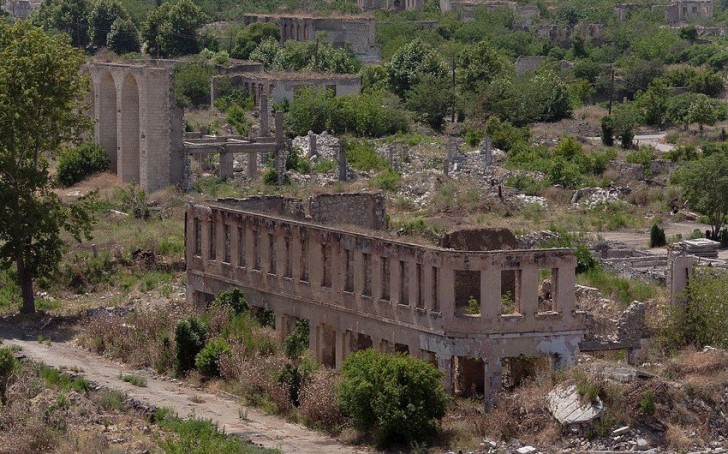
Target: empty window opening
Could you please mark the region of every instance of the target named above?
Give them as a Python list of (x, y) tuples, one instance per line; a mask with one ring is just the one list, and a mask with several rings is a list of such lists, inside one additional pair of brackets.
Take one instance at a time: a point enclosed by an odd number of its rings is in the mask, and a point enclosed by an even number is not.
[(292, 269), (291, 246), (291, 240), (289, 237), (285, 237), (285, 265), (284, 276), (288, 278), (292, 278)]
[(321, 286), (330, 288), (332, 284), (331, 276), (332, 272), (331, 267), (331, 247), (322, 243), (321, 247), (322, 265), (322, 279)]
[(409, 305), (409, 267), (410, 265), (406, 262), (400, 259), (399, 263), (400, 283), (400, 288), (399, 305)]
[(238, 266), (244, 267), (246, 264), (246, 245), (245, 230), (242, 226), (238, 226), (237, 230), (238, 240)]
[(224, 254), (223, 261), (229, 264), (231, 261), (231, 252), (232, 254), (231, 247), (232, 249), (231, 242), (231, 232), (230, 225), (224, 224), (223, 230), (224, 236)]
[(199, 218), (195, 218), (194, 221), (195, 246), (195, 256), (202, 256), (202, 223)]
[(425, 283), (423, 279), (422, 264), (418, 263), (414, 266), (416, 266), (417, 300), (416, 307), (424, 310), (425, 302), (424, 298), (425, 290), (424, 292), (425, 287)]
[(484, 361), (479, 358), (464, 356), (455, 357), (454, 372), (455, 379), (454, 382), (454, 391), (457, 396), (468, 397), (483, 396), (485, 389), (485, 370)]
[(380, 266), (381, 286), (381, 299), (386, 301), (390, 301), (390, 274), (389, 257), (382, 257)]
[(277, 258), (276, 255), (276, 248), (275, 235), (270, 233), (268, 235), (269, 264), (268, 272), (271, 274), (277, 274), (276, 265)]
[(209, 260), (216, 260), (216, 224), (212, 219), (209, 224), (210, 228), (209, 247)]
[(455, 311), (456, 315), (467, 316), (478, 316), (481, 312), (480, 304), (482, 300), (481, 299), (480, 271), (457, 270), (454, 274), (455, 280)]
[(253, 234), (253, 268), (256, 270), (261, 270), (261, 265), (260, 242), (260, 232), (254, 229)]
[(538, 376), (547, 375), (552, 371), (555, 363), (555, 357), (549, 356), (532, 356), (520, 355), (516, 357), (501, 358), (501, 379), (502, 387), (507, 390), (512, 390), (524, 384), (529, 380), (535, 380)]
[(309, 282), (308, 259), (307, 261), (308, 255), (308, 242), (306, 238), (301, 238), (300, 242), (301, 246), (300, 263), (300, 280), (304, 282)]
[(432, 300), (432, 312), (439, 312), (440, 310), (439, 304), (438, 289), (438, 268), (432, 266), (432, 292), (431, 296)]
[(335, 343), (336, 332), (330, 325), (322, 324), (320, 328), (321, 340), (320, 344), (321, 352), (321, 363), (331, 368), (336, 368), (336, 341)]
[(543, 269), (539, 269), (539, 283), (540, 281), (538, 292), (538, 313), (548, 313), (557, 311), (557, 305), (556, 296), (558, 293), (557, 289), (558, 281), (558, 269), (545, 268)]
[(372, 259), (371, 254), (363, 253), (362, 257), (363, 273), (363, 284), (362, 295), (369, 297), (371, 296), (372, 278)]
[(344, 291), (352, 293), (354, 291), (353, 258), (354, 255), (352, 250), (345, 249), (345, 284)]
[(409, 355), (410, 354), (409, 347), (408, 345), (404, 344), (395, 343), (394, 350), (397, 354), (398, 353)]
[(352, 333), (350, 344), (350, 351), (354, 352), (373, 348), (373, 341), (371, 337), (367, 335), (359, 333)]
[(501, 315), (521, 314), (520, 295), (521, 270), (503, 270), (501, 273), (501, 287), (500, 291), (501, 309)]

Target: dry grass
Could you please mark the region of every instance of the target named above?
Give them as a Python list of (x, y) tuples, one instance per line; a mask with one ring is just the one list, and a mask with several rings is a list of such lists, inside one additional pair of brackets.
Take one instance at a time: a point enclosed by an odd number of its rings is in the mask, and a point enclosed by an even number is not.
[(298, 411), (308, 425), (338, 432), (347, 424), (348, 420), (341, 412), (338, 406), (335, 392), (339, 377), (337, 373), (327, 368), (322, 368), (316, 372), (302, 387)]

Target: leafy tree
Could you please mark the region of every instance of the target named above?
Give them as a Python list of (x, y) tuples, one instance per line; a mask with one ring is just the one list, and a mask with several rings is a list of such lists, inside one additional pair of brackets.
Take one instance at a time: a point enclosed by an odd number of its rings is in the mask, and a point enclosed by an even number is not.
[(614, 142), (614, 120), (612, 116), (608, 115), (602, 118), (601, 123), (601, 140), (604, 145), (609, 147), (613, 146)]
[(200, 51), (200, 38), (197, 31), (205, 22), (205, 17), (201, 10), (190, 0), (180, 0), (175, 3), (163, 3), (150, 15), (145, 23), (143, 36), (150, 52), (169, 57), (184, 55), (195, 54)]
[(0, 24), (0, 145), (0, 268), (5, 269), (15, 266), (23, 300), (22, 313), (32, 313), (36, 310), (33, 282), (36, 277), (56, 271), (64, 249), (63, 229), (79, 242), (84, 237), (88, 237), (94, 221), (86, 198), (76, 205), (66, 206), (52, 190), (52, 181), (49, 174), (48, 158), (56, 154), (62, 144), (72, 140), (87, 124), (81, 104), (85, 96), (87, 84), (79, 72), (84, 62), (82, 54), (59, 39), (50, 37), (23, 20), (14, 25)]
[(446, 78), (436, 78), (429, 75), (425, 75), (420, 82), (407, 92), (407, 99), (406, 104), (409, 109), (418, 113), (424, 122), (437, 131), (441, 130), (445, 119), (447, 115), (454, 106), (454, 99), (455, 95), (451, 82)]
[(666, 235), (664, 229), (660, 227), (656, 222), (651, 228), (650, 233), (650, 248), (658, 247), (662, 247), (667, 245)]
[(409, 356), (399, 355), (389, 355), (369, 349), (353, 353), (344, 363), (341, 371), (342, 379), (338, 392), (339, 404), (343, 411), (353, 417), (355, 427), (361, 430), (374, 430), (381, 444), (419, 442), (426, 440), (436, 428), (437, 421), (445, 415), (447, 397), (443, 389), (441, 372), (429, 363)]
[(107, 152), (97, 144), (89, 143), (85, 143), (78, 146), (66, 150), (60, 154), (58, 165), (58, 179), (61, 184), (65, 186), (70, 186), (95, 173), (107, 171), (109, 167), (109, 160)]
[(481, 85), (489, 83), (506, 71), (512, 68), (510, 62), (491, 45), (486, 41), (482, 41), (475, 45), (465, 48), (458, 56), (458, 81), (463, 91), (476, 91)]
[(724, 196), (728, 193), (728, 157), (723, 153), (716, 153), (699, 160), (684, 163), (673, 175), (673, 182), (681, 185), (684, 198), (691, 209), (706, 216), (711, 226), (712, 237), (717, 238), (728, 213), (728, 197)]
[(623, 148), (631, 148), (635, 133), (635, 129), (640, 122), (640, 115), (634, 104), (626, 103), (618, 105), (614, 108), (612, 116), (612, 122), (615, 136), (619, 139)]
[(71, 42), (77, 47), (85, 47), (90, 43), (89, 32), (89, 17), (91, 10), (91, 5), (89, 0), (43, 0), (40, 6), (31, 16), (31, 20), (32, 24), (40, 27), (47, 32), (54, 32), (65, 33), (71, 38)]
[(641, 111), (642, 118), (645, 124), (662, 127), (667, 122), (666, 114), (670, 92), (665, 81), (658, 78), (653, 81), (645, 92), (639, 94), (636, 99), (637, 105)]
[(174, 89), (178, 104), (183, 107), (199, 107), (208, 105), (210, 101), (210, 80), (215, 70), (203, 60), (198, 59), (186, 64), (180, 64), (174, 67), (175, 83)]
[(553, 71), (547, 70), (528, 77), (500, 78), (492, 82), (485, 92), (484, 109), (518, 126), (522, 126), (535, 121), (554, 121), (571, 116), (571, 108), (567, 84)]
[(702, 137), (704, 125), (711, 125), (715, 124), (718, 118), (718, 112), (713, 102), (705, 96), (702, 96), (695, 100), (690, 106), (688, 110), (688, 119), (690, 123), (697, 123), (699, 126), (700, 133)]
[(100, 47), (107, 45), (107, 38), (112, 28), (112, 26), (117, 19), (128, 19), (128, 14), (121, 4), (116, 0), (98, 0), (94, 5), (89, 15), (90, 33), (91, 43), (93, 46)]
[(336, 48), (327, 40), (316, 42), (312, 41), (302, 42), (291, 40), (286, 41), (284, 45), (280, 45), (275, 38), (267, 37), (250, 53), (250, 59), (262, 62), (268, 70), (283, 71), (313, 71), (339, 73), (357, 73), (361, 68), (361, 63), (349, 48)]
[(131, 52), (139, 52), (141, 48), (140, 35), (132, 20), (119, 18), (113, 22), (110, 32), (107, 37), (108, 41), (107, 42), (108, 47), (118, 54), (123, 54)]
[(393, 92), (400, 96), (401, 98), (405, 98), (406, 92), (422, 80), (424, 75), (429, 75), (439, 79), (446, 76), (447, 70), (444, 64), (440, 59), (437, 52), (431, 47), (423, 42), (419, 39), (415, 39), (408, 44), (399, 49), (393, 56), (388, 69), (388, 77), (390, 86)]
[(249, 25), (239, 32), (235, 38), (235, 43), (231, 54), (233, 58), (248, 59), (253, 51), (261, 42), (267, 38), (272, 38), (276, 41), (280, 39), (280, 32), (278, 26), (272, 23), (262, 22), (257, 22)]

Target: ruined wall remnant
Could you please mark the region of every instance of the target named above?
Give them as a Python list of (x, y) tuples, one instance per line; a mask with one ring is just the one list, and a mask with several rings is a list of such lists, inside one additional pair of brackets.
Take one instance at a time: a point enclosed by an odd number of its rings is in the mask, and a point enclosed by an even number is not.
[(424, 0), (357, 0), (358, 6), (364, 11), (381, 10), (394, 11), (413, 10), (417, 11), (422, 9), (424, 5)]
[(518, 243), (514, 235), (509, 229), (503, 228), (478, 228), (474, 229), (461, 229), (446, 234), (442, 239), (440, 243), (442, 247), (465, 251), (481, 251), (504, 250), (516, 249)]
[[(404, 352), (434, 362), (443, 371), (446, 389), (452, 390), (455, 381), (462, 387), (473, 387), (490, 401), (502, 386), (501, 370), (504, 357), (546, 357), (557, 366), (575, 363), (585, 326), (574, 310), (575, 257), (569, 249), (536, 250), (464, 251), (412, 244), (374, 232), (363, 234), (340, 228), (246, 210), (225, 203), (197, 204), (190, 203), (186, 215), (187, 297), (192, 304), (203, 304), (212, 295), (231, 287), (242, 287), (251, 306), (268, 308), (275, 313), (277, 329), (282, 333), (291, 317), (309, 320), (310, 330), (309, 343), (314, 359), (338, 368), (355, 349), (371, 346), (375, 350)], [(478, 313), (458, 313), (456, 275), (462, 271), (478, 276)], [(551, 294), (555, 304), (548, 312), (539, 311), (539, 269), (553, 270)], [(502, 285), (507, 271), (515, 276), (515, 304), (507, 314), (503, 313)], [(316, 199), (312, 213), (325, 213), (324, 203), (333, 195)], [(482, 364), (477, 374), (467, 361)]]
[(243, 210), (264, 213), (272, 215), (281, 216), (302, 220), (306, 218), (306, 214), (302, 200), (283, 196), (271, 195), (273, 196), (254, 196), (244, 199), (222, 198), (217, 201)]
[(386, 204), (384, 196), (379, 193), (354, 193), (350, 194), (322, 194), (311, 197), (309, 203), (309, 213), (313, 221), (331, 225), (353, 225), (374, 230), (384, 230), (386, 226)]
[(288, 40), (303, 41), (310, 41), (315, 40), (320, 32), (324, 32), (327, 39), (336, 47), (351, 46), (352, 51), (361, 59), (365, 61), (379, 61), (379, 52), (375, 43), (375, 19), (368, 16), (321, 17), (308, 15), (255, 15), (251, 14), (243, 17), (245, 25), (257, 22), (275, 22), (279, 27), (281, 43)]
[(94, 63), (86, 66), (92, 83), (92, 110), (95, 141), (108, 153), (111, 169), (124, 182), (133, 182), (150, 192), (174, 185), (182, 184), (184, 177), (184, 161), (183, 140), (184, 126), (182, 109), (177, 107), (173, 90), (173, 77), (170, 69), (147, 66), (143, 64), (129, 64)]

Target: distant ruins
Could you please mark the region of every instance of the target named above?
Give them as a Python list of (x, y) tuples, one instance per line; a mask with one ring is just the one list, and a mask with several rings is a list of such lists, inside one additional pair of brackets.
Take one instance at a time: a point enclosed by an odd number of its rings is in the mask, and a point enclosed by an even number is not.
[(282, 43), (288, 40), (303, 41), (310, 41), (315, 40), (318, 34), (322, 31), (334, 47), (343, 47), (349, 45), (356, 56), (365, 61), (379, 61), (379, 52), (375, 43), (375, 22), (372, 17), (360, 16), (320, 17), (302, 14), (284, 15), (251, 15), (244, 15), (243, 22), (247, 25), (257, 22), (269, 22), (278, 24)]
[(15, 19), (20, 19), (24, 20), (28, 18), (33, 11), (41, 5), (41, 1), (37, 0), (6, 0), (1, 7)]
[(138, 64), (93, 63), (85, 66), (92, 82), (92, 103), (91, 112), (94, 119), (94, 139), (109, 155), (111, 170), (124, 182), (137, 183), (147, 191), (155, 191), (171, 185), (180, 185), (184, 178), (184, 159), (183, 142), (184, 126), (182, 109), (177, 107), (173, 90), (172, 72), (168, 69)]
[(380, 10), (396, 11), (409, 10), (420, 10), (423, 8), (424, 0), (357, 0), (358, 5), (363, 11)]
[(670, 25), (678, 25), (688, 22), (692, 19), (709, 19), (713, 17), (714, 7), (714, 0), (679, 0), (668, 4), (637, 4), (625, 3), (616, 5), (614, 11), (619, 21), (626, 21), (632, 13), (642, 10), (647, 9), (654, 11), (660, 11), (664, 10), (666, 23)]
[(263, 94), (267, 95), (274, 104), (286, 100), (292, 102), (297, 91), (305, 86), (331, 90), (335, 96), (340, 96), (352, 94), (359, 94), (361, 90), (361, 80), (359, 75), (309, 72), (243, 72), (211, 77), (211, 94), (213, 102), (223, 84), (226, 88), (241, 89), (251, 96), (256, 106), (260, 106), (260, 99)]
[[(351, 352), (367, 348), (388, 352), (405, 352), (430, 361), (444, 372), (447, 390), (461, 394), (483, 394), (490, 400), (507, 382), (514, 386), (538, 366), (562, 366), (575, 363), (586, 325), (575, 309), (575, 256), (568, 249), (467, 251), (408, 243), (375, 230), (384, 226), (384, 198), (375, 194), (314, 195), (309, 201), (272, 197), (188, 205), (186, 219), (187, 300), (198, 305), (211, 301), (216, 293), (232, 287), (243, 288), (252, 307), (272, 309), (281, 341), (292, 329), (296, 319), (308, 320), (310, 328), (309, 346), (315, 359), (337, 369)], [(549, 300), (539, 296), (540, 273), (551, 275)]]

